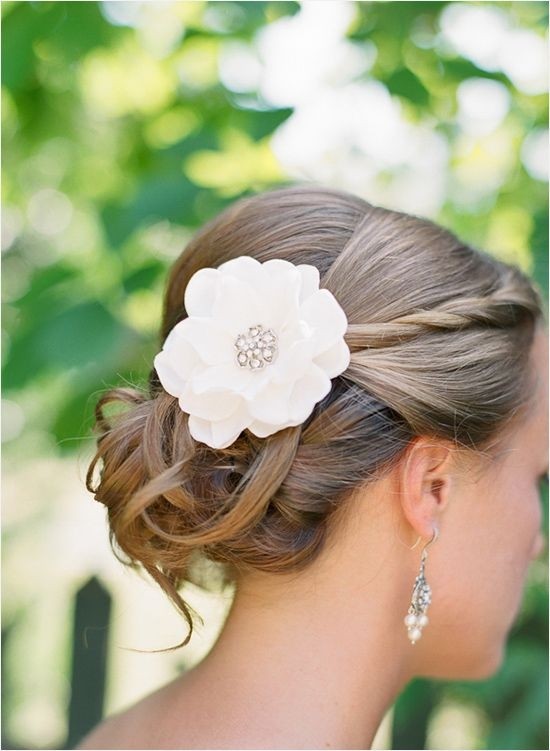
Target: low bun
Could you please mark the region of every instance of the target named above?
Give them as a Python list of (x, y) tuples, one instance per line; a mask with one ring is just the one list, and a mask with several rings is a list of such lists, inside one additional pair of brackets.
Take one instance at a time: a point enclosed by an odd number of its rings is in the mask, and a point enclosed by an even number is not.
[[(194, 441), (188, 430), (187, 415), (180, 410), (177, 399), (163, 392), (150, 400), (136, 389), (120, 388), (110, 390), (98, 402), (96, 408), (96, 426), (100, 433), (96, 453), (88, 469), (86, 482), (88, 490), (107, 507), (111, 544), (118, 560), (134, 568), (141, 565), (164, 590), (187, 620), (190, 630), (186, 639), (171, 650), (185, 645), (191, 637), (193, 628), (192, 610), (177, 592), (186, 580), (199, 583), (203, 577), (199, 552), (207, 554), (209, 560), (222, 565), (222, 580), (225, 584), (233, 577), (250, 569), (277, 570), (282, 566), (306, 563), (320, 544), (323, 531), (320, 525), (303, 526), (310, 517), (323, 518), (321, 513), (286, 502), (279, 491), (295, 458), (300, 436), (300, 427), (288, 428), (262, 440), (246, 432), (229, 448), (216, 450)], [(124, 408), (109, 416), (105, 410), (115, 404)], [(101, 459), (102, 468), (99, 480), (94, 480), (95, 469)]]
[(188, 636), (171, 650), (189, 643), (196, 614), (178, 592), (187, 580), (204, 586), (203, 565), (212, 562), (226, 584), (254, 571), (297, 573), (314, 560), (324, 547), (348, 495), (398, 464), (414, 437), (424, 435), (444, 440), (474, 453), (488, 453), (497, 445), (514, 419), (526, 413), (532, 392), (529, 353), (537, 325), (544, 320), (542, 297), (535, 284), (521, 271), (459, 241), (452, 233), (427, 220), (374, 206), (345, 192), (313, 186), (295, 186), (241, 199), (208, 223), (196, 235), (171, 269), (165, 295), (160, 345), (174, 324), (186, 317), (183, 294), (190, 277), (201, 267), (215, 267), (236, 256), (250, 254), (262, 263), (274, 257), (318, 267), (322, 286), (330, 290), (345, 310), (349, 323), (345, 338), (352, 354), (348, 368), (332, 380), (332, 388), (302, 424), (260, 439), (245, 429), (227, 449), (214, 449), (193, 439), (177, 399), (164, 391), (153, 369), (147, 391), (115, 387), (102, 396), (96, 407), (97, 450), (87, 473), (87, 488), (107, 507), (111, 545), (119, 561), (136, 568), (140, 566), (159, 584), (188, 622)]

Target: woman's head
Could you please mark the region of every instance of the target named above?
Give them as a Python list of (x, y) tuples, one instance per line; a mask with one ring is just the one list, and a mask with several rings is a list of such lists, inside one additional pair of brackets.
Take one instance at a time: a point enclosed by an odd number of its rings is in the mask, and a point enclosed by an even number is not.
[[(541, 530), (540, 483), (548, 468), (548, 338), (540, 328), (528, 356), (528, 366), (535, 375), (531, 405), (516, 423), (508, 428), (499, 449), (487, 459), (483, 457), (472, 466), (458, 462), (447, 470), (443, 464), (434, 469), (439, 485), (433, 495), (420, 493), (409, 502), (404, 502), (405, 514), (414, 526), (423, 525), (425, 519), (433, 518), (441, 531), (441, 539), (429, 548), (428, 576), (433, 592), (429, 627), (431, 631), (422, 653), (421, 669), (428, 675), (469, 679), (489, 677), (500, 667), (507, 636), (518, 613), (529, 563), (541, 552), (544, 541)], [(405, 497), (415, 479), (408, 481)]]
[[(244, 581), (255, 572), (298, 575), (310, 568), (337, 540), (353, 496), (368, 498), (369, 488), (415, 464), (415, 445), (427, 441), (448, 453), (467, 487), (454, 501), (456, 537), (447, 518), (439, 531), (453, 540), (458, 570), (461, 544), (472, 560), (472, 542), (485, 538), (477, 554), (483, 559), (494, 542), (493, 563), (503, 558), (520, 568), (528, 536), (534, 534), (535, 514), (532, 507), (517, 558), (509, 558), (514, 531), (498, 526), (498, 502), (490, 503), (468, 481), (471, 467), (479, 465), (485, 478), (518, 431), (539, 408), (532, 399), (542, 360), (533, 361), (534, 343), (544, 317), (539, 292), (522, 272), (462, 243), (452, 233), (425, 219), (384, 209), (345, 192), (307, 185), (279, 189), (238, 201), (205, 225), (194, 237), (171, 269), (165, 296), (160, 345), (176, 323), (185, 318), (184, 293), (189, 279), (199, 268), (216, 266), (242, 254), (264, 262), (274, 257), (318, 267), (321, 287), (331, 291), (345, 312), (349, 323), (345, 338), (352, 361), (303, 424), (260, 439), (246, 429), (227, 449), (213, 449), (193, 439), (177, 399), (164, 391), (153, 369), (147, 392), (124, 388), (111, 390), (97, 404), (98, 450), (88, 472), (88, 487), (108, 509), (111, 542), (126, 555), (123, 562), (144, 567), (192, 623), (191, 611), (177, 591), (186, 579), (200, 583), (204, 562), (217, 562), (224, 581)], [(468, 612), (470, 594), (457, 569), (448, 596), (448, 615)], [(428, 525), (425, 507), (404, 499), (401, 505), (403, 520), (422, 532)], [(99, 459), (104, 463), (98, 481), (92, 479)], [(522, 493), (527, 476), (518, 468)], [(498, 612), (499, 603), (495, 597), (488, 612)], [(122, 404), (124, 410), (110, 413), (112, 404)], [(483, 619), (479, 610), (468, 618)], [(436, 594), (431, 608), (435, 618)]]

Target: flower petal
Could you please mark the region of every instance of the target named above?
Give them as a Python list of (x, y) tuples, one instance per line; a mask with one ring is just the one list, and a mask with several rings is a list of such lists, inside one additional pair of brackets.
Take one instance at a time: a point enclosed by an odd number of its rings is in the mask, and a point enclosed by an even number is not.
[(240, 334), (246, 332), (249, 327), (259, 323), (270, 324), (264, 322), (264, 307), (261, 303), (261, 298), (250, 285), (232, 276), (222, 275), (216, 300), (213, 307), (213, 315), (221, 327), (225, 327), (232, 338), (232, 346), (236, 337)]
[(185, 290), (184, 297), (184, 304), (188, 316), (212, 316), (212, 309), (216, 296), (220, 277), (219, 270), (206, 267), (198, 270), (190, 279)]
[(272, 364), (272, 381), (276, 384), (281, 384), (290, 382), (294, 382), (303, 376), (310, 364), (313, 356), (314, 348), (314, 342), (310, 339), (300, 339), (287, 346), (285, 350), (279, 354)]
[(220, 448), (224, 448), (235, 440), (239, 436), (243, 429), (250, 425), (251, 417), (243, 401), (238, 409), (231, 415), (227, 418), (221, 421), (212, 422), (212, 432), (214, 441)]
[(325, 351), (336, 342), (338, 338), (343, 337), (347, 329), (348, 323), (346, 314), (336, 299), (330, 291), (323, 288), (308, 298), (302, 305), (300, 309), (300, 315), (313, 329), (312, 337), (315, 343), (314, 355)]
[(202, 364), (201, 358), (195, 349), (186, 339), (184, 333), (186, 327), (180, 327), (178, 323), (170, 331), (163, 345), (163, 350), (167, 356), (166, 360), (174, 371), (181, 379), (186, 380), (190, 379), (196, 367)]
[(248, 409), (250, 414), (253, 418), (268, 423), (277, 424), (286, 422), (289, 418), (289, 397), (294, 383), (279, 385), (271, 382), (266, 385), (264, 389), (257, 394), (254, 399), (248, 401)]
[(299, 299), (302, 280), (301, 275), (293, 264), (283, 259), (270, 259), (262, 265), (267, 278), (264, 296), (262, 300), (266, 319), (271, 327), (278, 331), (282, 330), (287, 322), (295, 320), (299, 317)]
[(232, 444), (239, 436), (242, 431), (250, 423), (250, 417), (244, 406), (243, 406), (226, 419), (218, 421), (210, 421), (191, 415), (188, 422), (191, 435), (197, 440), (206, 444), (213, 448), (222, 449)]
[(330, 379), (324, 371), (316, 365), (313, 362), (306, 374), (298, 381), (293, 386), (290, 396), (289, 413), (291, 418), (299, 422), (303, 422), (311, 413), (316, 403), (320, 401), (328, 394), (332, 387), (332, 383)]
[(231, 392), (227, 390), (202, 393), (195, 393), (192, 384), (188, 383), (179, 397), (179, 405), (181, 409), (189, 414), (208, 420), (222, 420), (230, 416), (240, 407), (243, 400), (242, 396)]
[(278, 345), (282, 352), (291, 347), (294, 342), (298, 341), (309, 340), (313, 332), (313, 330), (307, 322), (298, 317), (294, 320), (289, 320), (280, 332), (278, 332)]
[(153, 363), (159, 379), (165, 391), (175, 397), (179, 396), (183, 391), (185, 387), (185, 382), (172, 367), (167, 353), (163, 350), (155, 356)]
[(244, 255), (229, 260), (218, 266), (218, 271), (225, 276), (234, 276), (247, 283), (254, 289), (263, 289), (265, 275), (262, 268), (262, 264), (258, 260), (251, 256)]
[(298, 264), (296, 267), (301, 276), (301, 286), (299, 300), (300, 305), (305, 300), (319, 290), (320, 276), (320, 272), (316, 266), (309, 264)]
[(179, 330), (179, 335), (192, 345), (205, 364), (213, 365), (231, 361), (235, 354), (234, 343), (226, 328), (213, 318), (198, 318), (192, 317), (180, 321), (176, 326)]
[(212, 446), (213, 441), (212, 430), (212, 423), (208, 421), (190, 414), (188, 421), (189, 430), (193, 438), (196, 440)]
[(285, 428), (290, 426), (290, 422), (286, 424), (278, 424), (276, 425), (263, 422), (258, 420), (254, 420), (251, 424), (247, 426), (248, 430), (258, 437), (264, 438), (273, 434)]
[(313, 362), (325, 371), (329, 378), (333, 378), (343, 372), (349, 366), (351, 354), (349, 348), (344, 339), (340, 339), (328, 349), (314, 358)]
[(275, 277), (295, 277), (300, 274), (296, 270), (296, 265), (287, 260), (280, 258), (274, 258), (266, 261), (262, 264), (263, 270), (267, 275), (270, 280)]
[(193, 379), (193, 390), (199, 394), (216, 390), (228, 390), (250, 398), (261, 389), (269, 378), (267, 372), (259, 373), (232, 363), (224, 363), (208, 367), (195, 373)]

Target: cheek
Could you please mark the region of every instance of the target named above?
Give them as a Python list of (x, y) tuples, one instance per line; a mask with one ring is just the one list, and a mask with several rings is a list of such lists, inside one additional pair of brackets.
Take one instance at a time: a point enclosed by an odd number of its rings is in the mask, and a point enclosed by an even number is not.
[(538, 488), (531, 482), (526, 481), (517, 489), (517, 493), (511, 506), (512, 510), (508, 520), (512, 528), (511, 547), (515, 554), (516, 565), (524, 569), (529, 566), (534, 556), (540, 537), (542, 518), (542, 508)]
[(532, 559), (534, 547), (541, 524), (541, 510), (537, 488), (533, 486), (532, 482), (520, 481), (516, 478), (515, 483), (511, 480), (507, 491), (500, 496), (499, 501), (500, 510), (487, 528), (487, 543), (485, 549), (485, 564), (484, 569), (488, 574), (495, 593), (500, 592), (505, 607), (507, 599), (515, 603), (521, 596), (521, 590), (530, 563)]
[(488, 677), (501, 665), (506, 639), (519, 611), (526, 575), (541, 522), (541, 508), (537, 487), (516, 475), (500, 478), (500, 482), (463, 498), (442, 518), (440, 546), (427, 561), (426, 577), (433, 590), (430, 611), (434, 643), (434, 675), (443, 663), (447, 670), (459, 677)]
[(515, 616), (522, 596), (523, 587), (541, 524), (541, 507), (537, 489), (531, 482), (520, 480), (516, 476), (500, 486), (491, 497), (478, 500), (486, 505), (476, 517), (476, 529), (471, 545), (462, 545), (462, 556), (459, 543), (456, 547), (453, 564), (458, 579), (455, 583), (458, 590), (457, 602), (467, 603), (472, 619), (483, 620), (489, 632), (497, 630), (503, 625), (508, 626)]
[(514, 465), (510, 471), (503, 472), (492, 485), (490, 493), (479, 499), (480, 507), (477, 522), (484, 530), (485, 545), (486, 551), (506, 566), (523, 569), (530, 561), (533, 545), (541, 526), (542, 510), (537, 485), (530, 473), (520, 471)]

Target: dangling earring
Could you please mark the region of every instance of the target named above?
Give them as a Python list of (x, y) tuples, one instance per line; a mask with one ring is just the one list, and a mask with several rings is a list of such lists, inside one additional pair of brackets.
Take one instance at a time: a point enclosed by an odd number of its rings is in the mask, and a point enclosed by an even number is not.
[[(427, 582), (424, 575), (425, 561), (427, 557), (427, 547), (438, 538), (438, 529), (434, 527), (434, 532), (432, 538), (424, 547), (421, 558), (420, 571), (415, 580), (411, 601), (407, 614), (404, 619), (408, 632), (408, 637), (412, 644), (419, 640), (422, 634), (422, 629), (428, 622), (428, 617), (426, 612), (431, 602), (431, 587)], [(414, 548), (419, 540), (412, 547)]]

